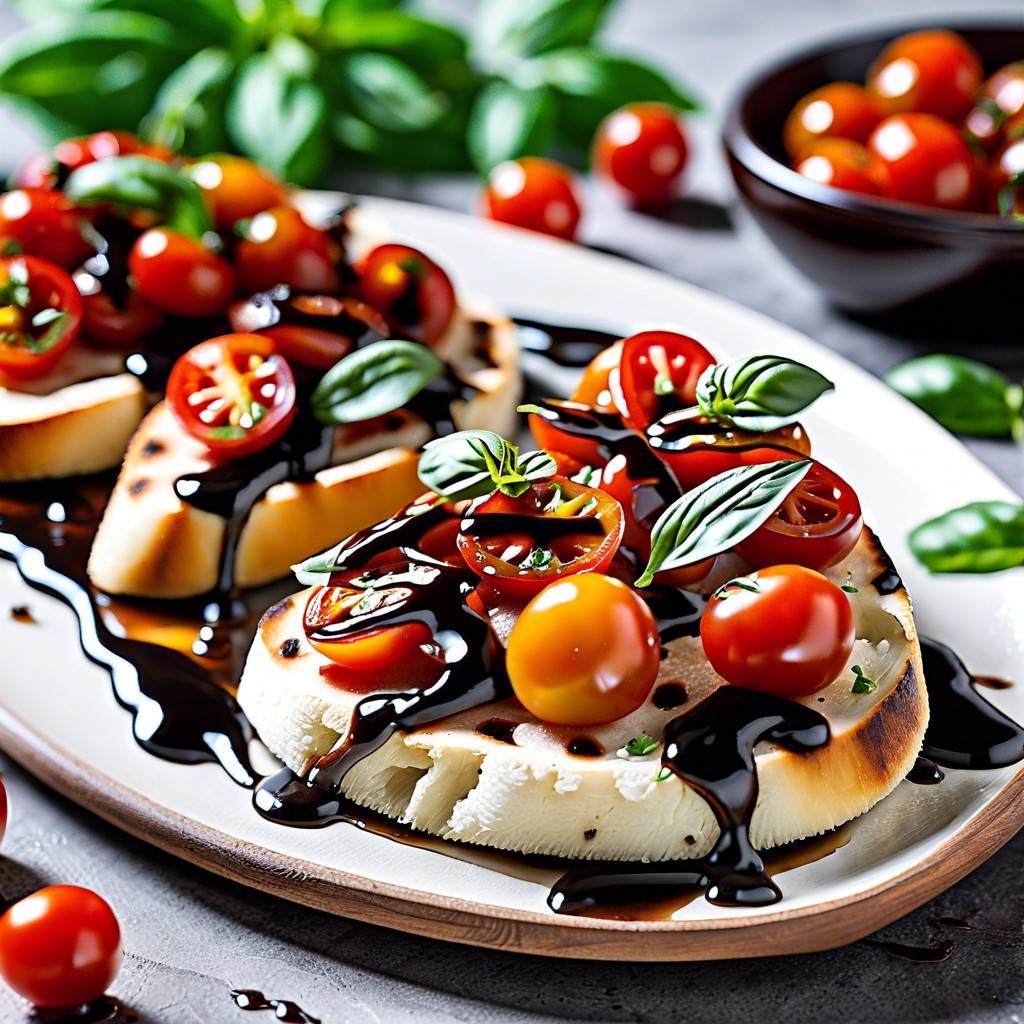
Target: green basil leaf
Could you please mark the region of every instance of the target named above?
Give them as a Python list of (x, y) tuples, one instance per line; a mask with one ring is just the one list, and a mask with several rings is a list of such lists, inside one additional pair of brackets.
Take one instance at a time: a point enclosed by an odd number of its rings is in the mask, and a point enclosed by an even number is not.
[(469, 82), (473, 77), (466, 62), (467, 43), (464, 37), (453, 28), (397, 10), (364, 13), (354, 16), (347, 12), (348, 3), (329, 2), (324, 12), (321, 37), (331, 46), (349, 51), (370, 51), (389, 54), (400, 59), (423, 75), (439, 88), (446, 89)]
[(325, 167), (329, 150), (324, 129), (327, 105), (322, 89), (310, 77), (316, 69), (317, 55), (300, 41), (290, 37), (278, 37), (269, 52), (252, 54), (241, 67), (226, 107), (228, 135), (242, 153), (267, 167), (286, 180), (301, 184), (315, 181)]
[(493, 81), (481, 91), (471, 114), (467, 139), (471, 157), (478, 171), (485, 176), (499, 163), (525, 154), (545, 152), (551, 140), (554, 125), (554, 105), (549, 90), (543, 87), (523, 89), (504, 81)]
[(347, 84), (352, 106), (357, 115), (370, 124), (389, 131), (403, 133), (423, 130), (429, 128), (442, 118), (447, 108), (444, 94), (432, 89), (416, 71), (399, 59), (386, 54), (363, 52), (344, 57), (341, 62), (341, 72)]
[(382, 130), (352, 115), (340, 113), (332, 120), (333, 135), (341, 145), (357, 154), (372, 158), (375, 162), (397, 171), (463, 171), (471, 169), (463, 132), (458, 130), (453, 134), (440, 125), (423, 132), (401, 134)]
[(525, 480), (530, 481), (548, 478), (558, 473), (556, 461), (546, 451), (531, 451), (519, 457), (517, 468)]
[(418, 467), (418, 478), (429, 490), (452, 502), (488, 495), (496, 491), (496, 477), (502, 464), (507, 459), (506, 450), (509, 444), (494, 432), (482, 430), (466, 430), (435, 439), (425, 445)]
[(1001, 374), (980, 362), (952, 355), (931, 354), (907, 361), (889, 370), (883, 378), (887, 384), (931, 416), (950, 431), (972, 435), (998, 437), (1009, 436), (1021, 422), (1021, 407), (1024, 402), (1024, 391)]
[(314, 415), (319, 422), (326, 424), (354, 423), (385, 414), (403, 406), (424, 387), (444, 371), (445, 365), (431, 350), (420, 344), (402, 340), (385, 340), (372, 343), (343, 357), (325, 374), (310, 398)]
[(988, 573), (1024, 565), (1024, 504), (1001, 501), (982, 501), (968, 504), (941, 515), (915, 528), (909, 536), (910, 549), (916, 558), (930, 571), (936, 573)]
[(482, 0), (478, 7), (473, 42), (474, 56), (485, 70), (499, 73), (523, 57), (533, 56), (558, 47), (587, 44), (599, 28), (611, 4), (611, 0)]
[(90, 10), (104, 11), (132, 12), (161, 17), (188, 38), (195, 48), (208, 45), (228, 45), (245, 29), (245, 25), (233, 0), (88, 0), (84, 3), (80, 1), (76, 6)]
[(811, 367), (779, 356), (761, 355), (709, 367), (700, 377), (696, 390), (697, 403), (702, 413), (724, 425), (755, 431), (774, 430), (793, 423), (820, 396), (835, 387), (830, 381)]
[(211, 47), (197, 52), (169, 76), (158, 91), (152, 108), (143, 122), (143, 134), (148, 140), (174, 150), (196, 154), (219, 151), (225, 148), (223, 117), (226, 86), (234, 70), (234, 59), (226, 49)]
[(766, 521), (801, 480), (811, 465), (811, 460), (792, 460), (767, 464), (743, 466), (722, 473), (689, 491), (666, 509), (655, 524), (651, 537), (652, 547), (649, 562), (635, 585), (648, 586), (657, 572), (691, 564), (727, 550), (747, 537)]

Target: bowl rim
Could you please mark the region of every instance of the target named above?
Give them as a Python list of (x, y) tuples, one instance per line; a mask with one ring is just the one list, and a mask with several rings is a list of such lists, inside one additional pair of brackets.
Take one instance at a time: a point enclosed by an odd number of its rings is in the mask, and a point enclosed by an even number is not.
[(985, 212), (946, 210), (839, 189), (810, 179), (780, 161), (760, 143), (746, 127), (742, 112), (752, 94), (783, 73), (804, 62), (852, 47), (878, 41), (880, 45), (905, 33), (937, 28), (960, 32), (985, 31), (1012, 31), (1024, 34), (1024, 18), (1011, 24), (1003, 17), (937, 18), (930, 21), (861, 30), (805, 46), (762, 67), (744, 79), (728, 104), (722, 134), (724, 145), (728, 155), (756, 177), (780, 190), (819, 206), (850, 215), (883, 220), (918, 233), (962, 234), (977, 238), (981, 235), (1020, 242), (1024, 237), (1024, 218), (1016, 220)]

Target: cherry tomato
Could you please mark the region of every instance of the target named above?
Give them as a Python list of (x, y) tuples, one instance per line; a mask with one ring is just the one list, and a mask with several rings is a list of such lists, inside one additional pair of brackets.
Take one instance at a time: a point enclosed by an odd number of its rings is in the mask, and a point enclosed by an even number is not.
[(92, 341), (119, 348), (130, 348), (139, 345), (147, 335), (161, 327), (166, 319), (165, 314), (142, 296), (137, 289), (129, 287), (121, 301), (116, 301), (113, 295), (104, 290), (103, 281), (81, 268), (74, 275), (74, 281), (82, 298), (82, 333)]
[(61, 170), (66, 174), (82, 166), (107, 157), (137, 154), (167, 162), (173, 159), (174, 154), (160, 146), (144, 143), (131, 133), (120, 130), (110, 130), (95, 133), (89, 136), (68, 139), (57, 144), (52, 151), (33, 154), (17, 172), (16, 180), (19, 185), (27, 187), (56, 188), (62, 180)]
[(165, 312), (192, 318), (215, 316), (225, 310), (236, 292), (235, 271), (226, 259), (208, 250), (201, 242), (166, 228), (158, 227), (146, 231), (134, 243), (128, 257), (128, 267), (142, 296)]
[(975, 98), (974, 105), (965, 117), (964, 128), (986, 153), (993, 153), (1005, 140), (1018, 137), (1024, 128), (1024, 59), (1002, 67), (987, 79)]
[(623, 530), (622, 508), (606, 492), (581, 485), (560, 476), (534, 483), (517, 499), (496, 493), (468, 510), (458, 538), (458, 546), (471, 570), (503, 593), (526, 600), (556, 579), (583, 572), (602, 572), (608, 567), (620, 543)]
[(623, 344), (618, 377), (613, 372), (610, 376), (610, 385), (614, 399), (627, 424), (641, 434), (655, 421), (672, 412), (694, 406), (696, 402), (696, 385), (702, 373), (717, 362), (698, 341), (684, 335), (668, 331), (645, 331), (627, 338)]
[(11, 377), (25, 379), (43, 376), (50, 371), (78, 334), (82, 319), (82, 300), (71, 276), (60, 267), (36, 257), (26, 255), (0, 258), (0, 371)]
[(961, 132), (950, 124), (931, 114), (909, 113), (893, 115), (881, 122), (869, 138), (867, 148), (884, 162), (889, 172), (888, 197), (900, 200), (952, 210), (968, 210), (977, 208), (979, 188), (977, 162)]
[(863, 143), (887, 112), (878, 99), (861, 86), (850, 82), (836, 81), (814, 90), (797, 103), (787, 118), (783, 128), (783, 144), (790, 157), (795, 161), (801, 159), (808, 146), (825, 138), (841, 138)]
[(985, 172), (985, 210), (1007, 216), (1019, 216), (1024, 214), (1024, 137), (1010, 139), (991, 157)]
[(249, 160), (229, 154), (210, 154), (186, 168), (185, 172), (202, 190), (218, 230), (231, 231), (237, 222), (283, 204), (287, 197), (287, 190), (284, 184), (269, 171)]
[(500, 164), (491, 172), (483, 198), (483, 213), (490, 219), (570, 240), (574, 240), (581, 215), (581, 206), (577, 196), (572, 172), (562, 164), (538, 157), (524, 157)]
[(92, 890), (72, 885), (59, 885), (42, 889), (11, 906), (0, 918), (0, 974), (14, 991), (39, 1007), (61, 1009), (74, 1007), (100, 998), (117, 976), (123, 957), (119, 923), (109, 904)]
[[(601, 466), (607, 461), (601, 450), (601, 444), (588, 435), (577, 436), (562, 429), (558, 422), (536, 414), (529, 414), (528, 419), (529, 428), (539, 447), (550, 453), (558, 453), (573, 458), (582, 466), (587, 465), (597, 467)], [(586, 405), (578, 405), (581, 410), (591, 408)], [(617, 417), (617, 413), (610, 414)]]
[(792, 563), (819, 570), (835, 564), (851, 553), (861, 535), (863, 520), (859, 499), (849, 484), (827, 467), (815, 460), (806, 474), (768, 521), (737, 546), (738, 553), (754, 568), (783, 563)]
[(537, 594), (521, 613), (508, 638), (506, 668), (516, 697), (539, 720), (559, 725), (582, 726), (599, 725), (614, 721), (637, 709), (647, 697), (657, 677), (660, 664), (660, 647), (656, 619), (642, 598), (621, 581), (598, 573), (588, 573), (557, 580)]
[(407, 246), (390, 243), (375, 247), (355, 267), (359, 276), (359, 291), (364, 300), (383, 315), (394, 330), (403, 336), (426, 345), (435, 343), (447, 330), (455, 310), (456, 302), (454, 289), (448, 276), (442, 268), (420, 251)]
[(74, 269), (96, 251), (83, 237), (82, 232), (88, 223), (83, 213), (60, 193), (36, 188), (22, 188), (0, 195), (0, 254), (12, 245), (25, 252), (43, 258), (65, 269)]
[(631, 196), (636, 205), (643, 208), (658, 208), (667, 205), (678, 193), (688, 154), (687, 142), (678, 116), (672, 108), (664, 104), (650, 102), (627, 105), (607, 116), (598, 126), (593, 142), (592, 161), (595, 171), (613, 182)]
[(794, 168), (797, 172), (810, 179), (836, 188), (878, 196), (886, 195), (889, 188), (889, 172), (885, 163), (861, 144), (844, 138), (825, 138), (808, 144)]
[(710, 600), (701, 620), (701, 637), (706, 656), (717, 673), (732, 684), (792, 698), (816, 692), (839, 677), (852, 650), (855, 638), (854, 618), (847, 595), (830, 580), (811, 569), (796, 565), (777, 565), (755, 571), (743, 586), (729, 585), (720, 589)]
[(613, 411), (616, 407), (611, 393), (609, 380), (611, 372), (619, 366), (623, 347), (623, 341), (617, 341), (594, 357), (585, 369), (579, 382), (570, 396), (571, 401), (581, 403), (603, 411)]
[(248, 294), (264, 291), (282, 283), (298, 291), (333, 293), (341, 286), (336, 264), (342, 255), (330, 235), (308, 224), (296, 209), (280, 205), (256, 214), (246, 226), (234, 253), (241, 292)]
[(967, 41), (955, 33), (944, 30), (927, 30), (901, 36), (888, 45), (869, 69), (866, 80), (868, 91), (878, 97), (890, 113), (915, 112), (935, 115), (958, 125), (970, 109), (983, 80), (982, 64), (977, 53)]
[(269, 446), (285, 434), (295, 415), (295, 382), (288, 364), (278, 355), (269, 339), (253, 334), (233, 334), (205, 341), (186, 352), (174, 365), (167, 382), (167, 400), (176, 419), (187, 432), (205, 444), (216, 457), (230, 459), (242, 457)]

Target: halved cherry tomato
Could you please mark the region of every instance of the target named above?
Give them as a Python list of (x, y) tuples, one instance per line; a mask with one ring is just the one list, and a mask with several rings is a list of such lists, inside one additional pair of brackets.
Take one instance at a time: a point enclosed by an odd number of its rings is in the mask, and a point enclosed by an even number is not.
[(9, 907), (0, 919), (0, 974), (14, 991), (37, 1006), (45, 1008), (68, 1009), (100, 998), (116, 977), (123, 959), (120, 929), (116, 916), (108, 903), (92, 890), (72, 885), (59, 885), (44, 888)]
[(550, 583), (573, 574), (605, 571), (621, 542), (624, 518), (619, 504), (605, 492), (558, 476), (534, 483), (517, 499), (497, 493), (468, 509), (458, 539), (458, 547), (472, 571), (512, 598), (528, 599)]
[(866, 78), (868, 91), (879, 98), (890, 113), (913, 111), (935, 115), (958, 125), (970, 109), (975, 95), (982, 84), (983, 72), (981, 61), (976, 51), (962, 36), (946, 30), (927, 30), (901, 36), (889, 44), (869, 69)]
[(581, 215), (581, 209), (571, 170), (558, 162), (537, 157), (524, 157), (499, 164), (491, 172), (483, 197), (483, 213), (490, 219), (570, 240), (574, 240)]
[(806, 146), (794, 168), (800, 175), (833, 187), (878, 196), (886, 195), (889, 189), (890, 177), (887, 165), (876, 155), (858, 142), (842, 138), (824, 138)]
[(694, 406), (696, 402), (696, 385), (702, 373), (717, 361), (696, 339), (670, 331), (645, 331), (624, 339), (618, 375), (611, 373), (610, 384), (614, 399), (627, 424), (642, 434), (651, 424), (669, 413)]
[(861, 86), (850, 82), (836, 81), (814, 90), (799, 101), (789, 114), (783, 128), (783, 144), (790, 157), (795, 161), (801, 160), (808, 146), (824, 138), (841, 138), (863, 143), (874, 128), (888, 112), (878, 99)]
[(356, 267), (359, 278), (359, 291), (363, 299), (384, 316), (394, 330), (404, 337), (429, 345), (441, 338), (450, 324), (456, 305), (454, 289), (446, 272), (420, 251), (407, 246), (391, 243), (379, 246), (369, 252)]
[(286, 186), (269, 171), (250, 160), (234, 155), (218, 153), (208, 155), (186, 168), (185, 172), (201, 189), (213, 216), (217, 230), (231, 231), (237, 222), (284, 203), (287, 196)]
[(7, 252), (12, 245), (25, 252), (39, 257), (68, 270), (75, 268), (95, 252), (82, 233), (88, 224), (85, 214), (60, 193), (36, 188), (22, 188), (0, 195), (0, 254)]
[(143, 296), (163, 311), (185, 317), (196, 318), (214, 316), (224, 311), (236, 293), (236, 279), (233, 267), (226, 259), (210, 251), (202, 242), (164, 227), (157, 227), (146, 231), (135, 241), (128, 258), (128, 267), (139, 291)]
[(852, 650), (855, 637), (854, 619), (848, 596), (830, 580), (811, 569), (795, 565), (778, 565), (758, 570), (744, 579), (744, 586), (730, 585), (719, 590), (710, 600), (701, 620), (701, 637), (705, 653), (716, 672), (732, 684), (791, 698), (814, 693), (838, 678)]
[(234, 255), (241, 292), (248, 294), (265, 291), (281, 284), (302, 292), (327, 293), (335, 292), (341, 287), (337, 266), (342, 254), (329, 234), (307, 223), (298, 211), (288, 206), (279, 205), (256, 214), (246, 226), (241, 239), (235, 248)]
[(615, 409), (614, 400), (611, 393), (609, 380), (611, 372), (620, 366), (623, 342), (618, 341), (603, 350), (591, 360), (585, 369), (578, 384), (570, 396), (571, 401), (585, 404), (602, 411), (611, 411)]
[(74, 282), (68, 273), (57, 266), (33, 255), (0, 257), (0, 370), (11, 377), (23, 379), (39, 377), (50, 371), (78, 334), (82, 319), (82, 301)]
[(167, 400), (174, 416), (186, 431), (206, 445), (215, 456), (228, 459), (243, 457), (272, 444), (285, 434), (295, 415), (295, 381), (286, 361), (276, 353), (271, 340), (254, 334), (233, 334), (205, 341), (186, 352), (174, 365), (167, 382)]
[(818, 571), (839, 562), (853, 550), (862, 532), (863, 520), (859, 499), (849, 484), (822, 463), (813, 461), (806, 474), (767, 521), (737, 546), (737, 552), (754, 568), (792, 562)]
[(592, 151), (592, 162), (596, 172), (613, 182), (630, 196), (638, 207), (656, 209), (669, 203), (678, 193), (688, 154), (688, 147), (679, 117), (674, 109), (662, 103), (642, 102), (627, 105), (609, 114), (599, 125), (595, 133)]
[(520, 615), (507, 638), (506, 667), (516, 697), (537, 718), (554, 724), (577, 726), (599, 725), (617, 720), (638, 708), (646, 699), (659, 673), (660, 647), (656, 618), (641, 597), (619, 580), (597, 573), (584, 573), (554, 581), (533, 598)]

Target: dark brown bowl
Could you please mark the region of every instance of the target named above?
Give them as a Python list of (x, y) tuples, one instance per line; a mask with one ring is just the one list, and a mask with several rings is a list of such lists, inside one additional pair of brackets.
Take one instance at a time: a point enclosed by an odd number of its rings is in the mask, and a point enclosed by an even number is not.
[[(728, 113), (724, 135), (729, 164), (744, 203), (783, 255), (842, 307), (863, 314), (911, 313), (925, 306), (968, 321), (981, 304), (988, 319), (1012, 315), (1023, 339), (1020, 311), (1024, 293), (1024, 223), (992, 214), (952, 212), (848, 192), (815, 182), (790, 169), (782, 143), (782, 126), (793, 105), (811, 90), (835, 80), (862, 82), (869, 66), (888, 41), (906, 32), (940, 25), (915, 25), (873, 33), (815, 49), (757, 75), (741, 92)], [(1024, 57), (1024, 24), (949, 25), (968, 39), (980, 54), (988, 75), (1004, 64)]]

